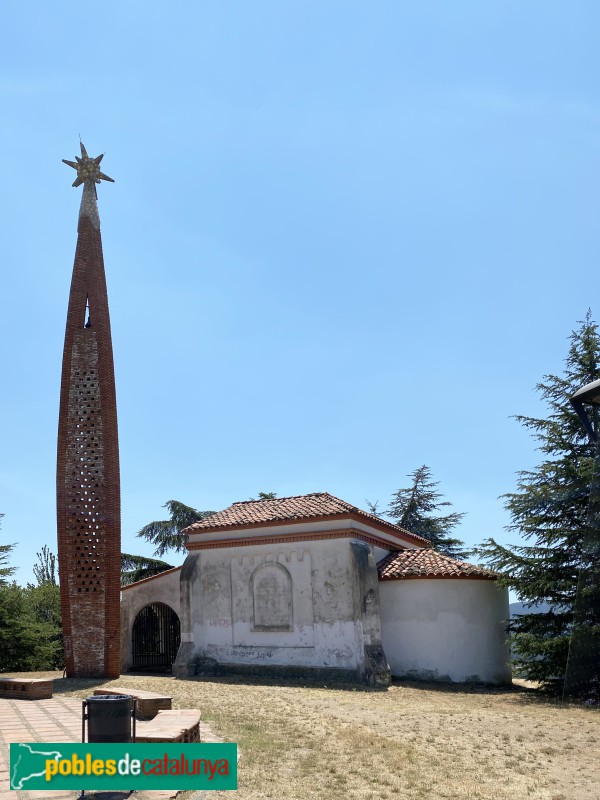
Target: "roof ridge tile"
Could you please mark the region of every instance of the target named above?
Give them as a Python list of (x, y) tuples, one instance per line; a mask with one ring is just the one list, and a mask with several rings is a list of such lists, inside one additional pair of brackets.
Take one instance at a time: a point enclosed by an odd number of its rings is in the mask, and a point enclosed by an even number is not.
[(328, 495), (328, 496), (333, 498), (333, 496), (326, 492), (315, 492), (302, 495), (288, 496), (283, 497), (251, 499), (243, 501), (236, 501), (229, 507), (247, 505), (255, 503), (267, 503), (290, 500), (300, 499), (304, 499), (308, 497), (316, 497)]
[(327, 492), (316, 492), (308, 494), (285, 497), (242, 501), (234, 503), (227, 508), (189, 526), (185, 530), (190, 533), (214, 530), (222, 530), (297, 520), (326, 519), (338, 519), (343, 516), (354, 516), (366, 521), (370, 521), (378, 526), (398, 534), (421, 547), (430, 548), (429, 540), (402, 528), (394, 523), (363, 510)]

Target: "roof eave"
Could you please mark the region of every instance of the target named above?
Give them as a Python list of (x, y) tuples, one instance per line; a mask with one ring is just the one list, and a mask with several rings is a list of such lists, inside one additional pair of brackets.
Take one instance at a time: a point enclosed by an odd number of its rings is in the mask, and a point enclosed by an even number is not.
[(263, 521), (225, 524), (203, 527), (203, 523), (194, 523), (182, 531), (188, 535), (209, 534), (215, 532), (222, 532), (278, 526), (349, 519), (394, 535), (398, 538), (427, 549), (431, 548), (431, 543), (424, 538), (412, 533), (384, 520), (354, 512), (341, 512), (333, 514), (317, 515)]
[(426, 573), (428, 574), (406, 575), (384, 576), (378, 576), (379, 582), (390, 581), (410, 580), (419, 579), (423, 579), (466, 580), (472, 579), (483, 580), (491, 580), (496, 581), (499, 577), (496, 575), (488, 575), (475, 573), (471, 574), (466, 573), (462, 574), (450, 574)]

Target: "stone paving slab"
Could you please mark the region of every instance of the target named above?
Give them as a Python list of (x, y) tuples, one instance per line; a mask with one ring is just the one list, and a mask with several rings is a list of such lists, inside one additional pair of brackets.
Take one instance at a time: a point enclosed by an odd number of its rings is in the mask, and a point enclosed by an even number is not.
[[(55, 694), (52, 699), (38, 700), (17, 700), (0, 698), (0, 800), (76, 800), (80, 793), (72, 791), (26, 791), (9, 789), (9, 743), (14, 742), (81, 742), (81, 717), (82, 699), (62, 696)], [(169, 800), (176, 797), (177, 792), (167, 791), (146, 791), (132, 793), (116, 792), (85, 792), (86, 800), (124, 800), (129, 797), (133, 800)], [(215, 735), (207, 723), (200, 722), (201, 742), (219, 742), (224, 741)], [(208, 792), (202, 792), (197, 795), (207, 798)]]

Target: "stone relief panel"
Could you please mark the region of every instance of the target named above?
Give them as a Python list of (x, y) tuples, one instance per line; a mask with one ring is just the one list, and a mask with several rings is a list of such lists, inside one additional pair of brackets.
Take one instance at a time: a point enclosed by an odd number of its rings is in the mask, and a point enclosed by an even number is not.
[(231, 558), (231, 569), (233, 646), (241, 647), (256, 647), (281, 648), (314, 647), (314, 620), (311, 563), (311, 556), (309, 550), (259, 553), (255, 552)]
[(282, 564), (275, 562), (266, 562), (257, 567), (252, 574), (250, 584), (253, 600), (253, 612), (252, 631), (292, 631), (293, 627), (292, 578), (289, 572)]

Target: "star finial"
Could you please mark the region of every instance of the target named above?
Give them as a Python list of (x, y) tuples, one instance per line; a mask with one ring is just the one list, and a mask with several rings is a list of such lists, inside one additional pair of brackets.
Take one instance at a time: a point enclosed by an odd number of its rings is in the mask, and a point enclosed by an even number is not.
[(87, 182), (94, 184), (98, 183), (102, 180), (114, 182), (114, 179), (101, 172), (99, 166), (104, 154), (101, 154), (94, 158), (90, 158), (82, 142), (80, 140), (81, 154), (81, 158), (76, 156), (75, 162), (64, 159), (62, 161), (73, 168), (77, 171), (77, 177), (71, 186), (76, 187)]

